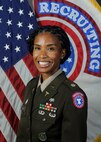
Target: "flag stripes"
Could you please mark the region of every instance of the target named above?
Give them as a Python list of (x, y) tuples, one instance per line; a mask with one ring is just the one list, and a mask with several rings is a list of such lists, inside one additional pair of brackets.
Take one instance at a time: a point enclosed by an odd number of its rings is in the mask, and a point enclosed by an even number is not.
[[(4, 93), (7, 99), (14, 110), (18, 118), (20, 118), (20, 114), (19, 111), (22, 104), (22, 102), (20, 98), (16, 92), (13, 86), (7, 76), (3, 70), (2, 71), (2, 75), (1, 73), (2, 76), (1, 77), (2, 81), (1, 79), (1, 84), (2, 88), (1, 88), (3, 93)], [(3, 100), (2, 101), (3, 103)]]
[[(6, 116), (6, 118), (10, 124), (15, 133), (17, 133), (17, 129), (18, 128), (17, 125), (19, 121), (18, 117), (16, 116), (15, 112), (8, 101), (7, 98), (5, 97), (5, 94), (2, 92), (2, 90), (0, 90), (0, 95), (1, 95), (3, 101), (1, 105), (1, 108), (5, 116)], [(7, 108), (9, 108), (9, 112)], [(11, 115), (12, 115), (12, 118), (11, 118)], [(13, 119), (12, 119), (13, 118)]]
[(23, 91), (25, 87), (25, 86), (19, 75), (15, 69), (16, 68), (12, 67), (6, 72), (7, 77), (9, 78), (10, 82), (13, 86), (16, 92), (19, 96), (22, 101), (23, 99)]
[[(1, 142), (6, 142), (6, 141), (1, 131), (0, 132), (0, 138)], [(1, 129), (0, 128), (0, 130), (1, 130)]]
[[(10, 131), (11, 134), (8, 133), (8, 135), (14, 134), (13, 135), (13, 136), (16, 137), (17, 129), (18, 129), (18, 125), (20, 117), (21, 109), (23, 98), (23, 92), (28, 81), (32, 79), (32, 77), (38, 74), (38, 72), (34, 65), (32, 57), (28, 54), (23, 59), (18, 62), (6, 72), (4, 72), (2, 68), (0, 68), (1, 74), (0, 87), (1, 85), (0, 94), (0, 100), (2, 100), (2, 102), (0, 102), (1, 113), (0, 116), (1, 121), (3, 118), (3, 123), (4, 125), (1, 125), (1, 132), (2, 141), (0, 142), (6, 142), (5, 138), (6, 139), (7, 138), (6, 134), (6, 132)], [(8, 139), (7, 140), (7, 142), (12, 142), (16, 140), (14, 139), (9, 136), (10, 138)], [(8, 129), (4, 131), (5, 128), (6, 127), (8, 127)], [(9, 140), (9, 139), (12, 140), (10, 141)], [(4, 139), (3, 137), (4, 134)], [(23, 69), (22, 67), (23, 65)], [(8, 110), (9, 108), (9, 112)], [(2, 126), (6, 126), (4, 127)], [(1, 137), (0, 139), (1, 141)]]
[(38, 70), (36, 68), (34, 63), (33, 62), (32, 56), (29, 54), (23, 58), (23, 60), (28, 68), (33, 77), (37, 75), (38, 75)]
[(5, 2), (4, 0), (0, 0), (0, 40), (1, 38), (0, 42), (0, 55), (1, 53), (0, 60), (0, 142), (15, 142), (18, 126), (19, 121), (21, 112), (21, 108), (23, 99), (23, 94), (25, 87), (30, 79), (37, 74), (37, 70), (36, 69), (34, 70), (33, 60), (31, 56), (29, 55), (27, 41), (29, 37), (29, 35), (38, 25), (34, 14), (30, 6), (29, 5), (27, 0), (17, 0), (11, 1), (13, 0), (8, 0)]
[[(11, 141), (14, 142), (16, 138), (16, 135), (10, 124), (8, 121), (2, 110), (0, 109), (0, 119), (1, 119), (0, 129), (2, 134), (3, 134), (4, 138), (2, 139), (2, 141), (0, 140), (1, 142), (3, 141), (4, 142), (6, 140), (7, 142), (11, 142)], [(4, 141), (3, 140), (4, 140)]]
[[(14, 65), (15, 70), (16, 70), (20, 77), (25, 86), (27, 85), (28, 81), (28, 80), (32, 79), (32, 75), (29, 70), (24, 61), (22, 60), (19, 61), (19, 62)], [(23, 70), (22, 68), (23, 65)], [(25, 76), (26, 76), (26, 77), (25, 78)]]

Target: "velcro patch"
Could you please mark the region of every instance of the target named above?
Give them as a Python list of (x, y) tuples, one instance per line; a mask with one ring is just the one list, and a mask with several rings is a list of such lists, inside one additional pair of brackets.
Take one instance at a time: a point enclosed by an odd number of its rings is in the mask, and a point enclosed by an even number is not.
[(83, 108), (84, 104), (84, 96), (81, 92), (77, 92), (72, 95), (73, 103), (76, 108)]

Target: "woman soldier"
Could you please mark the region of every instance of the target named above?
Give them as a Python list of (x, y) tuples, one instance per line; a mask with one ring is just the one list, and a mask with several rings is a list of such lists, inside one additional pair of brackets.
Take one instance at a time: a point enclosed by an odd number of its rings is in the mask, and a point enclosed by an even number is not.
[(47, 142), (86, 142), (87, 132), (87, 99), (86, 95), (82, 89), (75, 83), (71, 81), (67, 78), (65, 74), (60, 68), (60, 64), (63, 64), (67, 60), (71, 53), (70, 48), (70, 43), (69, 39), (67, 35), (61, 27), (55, 26), (43, 26), (37, 28), (39, 29), (34, 30), (29, 39), (29, 51), (33, 57), (34, 62), (40, 74), (40, 75), (34, 78), (30, 81), (26, 87), (24, 95), (24, 100), (22, 108), (22, 112), (18, 130), (17, 138), (16, 142), (42, 142), (40, 141)]

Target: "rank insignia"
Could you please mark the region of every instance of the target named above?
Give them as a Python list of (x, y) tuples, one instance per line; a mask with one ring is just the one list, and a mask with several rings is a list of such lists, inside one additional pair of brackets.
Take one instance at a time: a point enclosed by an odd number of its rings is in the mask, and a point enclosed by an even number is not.
[(72, 83), (71, 86), (72, 87), (76, 87), (76, 84)]
[(77, 92), (72, 95), (73, 103), (76, 108), (83, 108), (84, 104), (84, 96), (81, 92)]

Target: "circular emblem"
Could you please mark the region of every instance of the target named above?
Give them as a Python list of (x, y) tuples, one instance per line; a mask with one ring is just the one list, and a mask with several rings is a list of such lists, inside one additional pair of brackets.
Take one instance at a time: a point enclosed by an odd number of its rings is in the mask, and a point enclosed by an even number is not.
[[(44, 3), (42, 2), (39, 3), (41, 4), (35, 4), (38, 5), (38, 12), (37, 10), (38, 18), (38, 22), (42, 25), (54, 25), (54, 24), (63, 28), (68, 35), (71, 43), (71, 53), (70, 57), (66, 60), (64, 64), (61, 65), (62, 70), (64, 71), (66, 75), (70, 80), (75, 80), (79, 75), (81, 78), (81, 74), (84, 72), (86, 72), (88, 74), (97, 75), (95, 76), (100, 76), (100, 59), (101, 61), (100, 52), (101, 52), (100, 48), (101, 42), (99, 36), (100, 38), (100, 30), (99, 28), (91, 16), (87, 12), (76, 5), (70, 2), (66, 1), (62, 3), (58, 2), (54, 2), (54, 5), (52, 1), (48, 2), (45, 1)], [(96, 37), (96, 40), (94, 40), (94, 37)], [(90, 34), (93, 33), (95, 34)]]
[(73, 97), (73, 103), (76, 108), (83, 108), (84, 104), (84, 97), (82, 93), (78, 92), (74, 94), (73, 93), (72, 99)]

